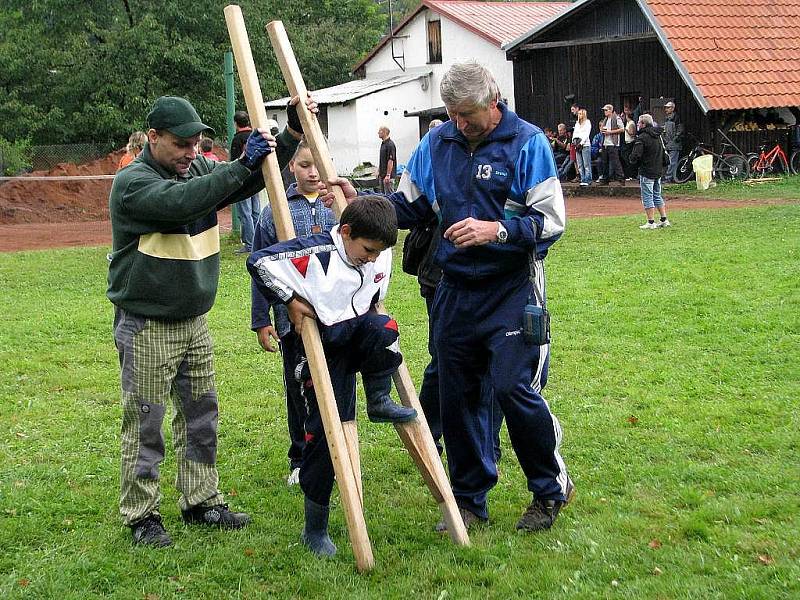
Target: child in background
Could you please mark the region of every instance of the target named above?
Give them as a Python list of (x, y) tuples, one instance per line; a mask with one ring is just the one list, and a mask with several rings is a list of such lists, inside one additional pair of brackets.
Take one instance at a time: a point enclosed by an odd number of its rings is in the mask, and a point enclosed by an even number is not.
[[(272, 342), (278, 340), (282, 356), (284, 380), (286, 391), (287, 419), (290, 439), (289, 456), (289, 474), (287, 485), (299, 484), (299, 474), (305, 440), (304, 423), (307, 415), (306, 404), (296, 372), (303, 356), (302, 341), (290, 324), (286, 307), (283, 303), (271, 304), (255, 283), (251, 281), (251, 328), (257, 335), (260, 346), (267, 352), (276, 352), (279, 348)], [(320, 179), (311, 151), (305, 139), (301, 139), (287, 167), (296, 181), (287, 188), (286, 195), (296, 237), (305, 238), (318, 233), (328, 233), (337, 224), (333, 211), (318, 200), (318, 186)], [(271, 206), (267, 204), (262, 211), (255, 229), (252, 249), (255, 253), (279, 242)], [(352, 389), (355, 394), (355, 376), (353, 375)], [(274, 322), (270, 317), (270, 307), (274, 315)]]
[[(398, 327), (394, 320), (375, 311), (374, 305), (385, 297), (389, 283), (392, 257), (391, 248), (397, 242), (397, 222), (395, 210), (388, 200), (379, 196), (362, 196), (353, 200), (341, 215), (340, 223), (328, 233), (321, 233), (280, 243), (252, 254), (247, 261), (248, 270), (258, 286), (272, 301), (285, 303), (294, 329), (301, 335), (303, 318), (314, 318), (320, 321), (320, 333), (340, 418), (344, 422), (355, 418), (352, 386), (354, 372), (361, 372), (366, 396), (368, 417), (374, 422), (406, 422), (416, 418), (416, 410), (395, 404), (390, 397), (392, 375), (402, 361), (398, 343)], [(329, 502), (334, 480), (334, 473), (310, 372), (306, 363), (301, 374), (308, 412), (305, 424), (306, 440), (299, 475), (301, 489), (304, 493), (305, 525), (300, 540), (318, 556), (334, 556), (336, 549), (328, 534)]]

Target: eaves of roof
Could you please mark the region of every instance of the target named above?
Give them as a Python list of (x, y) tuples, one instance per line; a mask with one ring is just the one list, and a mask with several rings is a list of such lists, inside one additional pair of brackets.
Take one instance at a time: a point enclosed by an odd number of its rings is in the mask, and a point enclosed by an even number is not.
[[(343, 104), (347, 102), (373, 93), (394, 87), (429, 76), (432, 72), (431, 68), (421, 67), (422, 68), (408, 69), (402, 73), (392, 72), (377, 74), (369, 78), (352, 80), (335, 86), (312, 91), (313, 99), (320, 105), (330, 105)], [(290, 97), (285, 97), (264, 102), (266, 108), (284, 108)]]

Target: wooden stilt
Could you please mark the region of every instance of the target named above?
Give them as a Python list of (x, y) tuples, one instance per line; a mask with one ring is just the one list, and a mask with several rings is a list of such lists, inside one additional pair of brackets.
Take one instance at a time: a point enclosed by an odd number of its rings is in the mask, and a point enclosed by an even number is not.
[[(450, 535), (454, 542), (460, 545), (469, 545), (469, 538), (462, 520), (440, 458), (437, 452), (427, 423), (418, 400), (414, 386), (404, 362), (393, 377), (403, 404), (415, 408), (418, 414), (417, 419), (408, 423), (394, 425), (440, 507)], [(283, 25), (280, 21), (272, 21), (266, 28), (291, 95), (306, 98), (307, 90)], [(323, 180), (331, 180), (338, 176), (328, 151), (326, 142), (316, 118), (301, 102), (298, 106), (298, 113), (318, 170)], [(334, 187), (333, 191), (336, 198), (333, 209), (339, 216), (346, 206), (346, 200), (340, 188)], [(356, 462), (351, 453), (351, 462)]]
[[(340, 492), (350, 539), (358, 571), (369, 571), (375, 564), (364, 518), (360, 490), (361, 484), (355, 480), (355, 470), (350, 458), (347, 440), (340, 419), (316, 321), (305, 319), (302, 329), (302, 338), (309, 364), (330, 453)], [(264, 127), (267, 119), (250, 45), (240, 6), (230, 5), (223, 9), (251, 121), (254, 127)], [(294, 237), (294, 229), (275, 153), (270, 153), (263, 163), (264, 176), (279, 239), (283, 240)], [(302, 94), (298, 109), (307, 111)]]
[(455, 500), (451, 487), (417, 396), (414, 385), (404, 361), (394, 375), (395, 386), (403, 404), (417, 410), (418, 418), (408, 423), (395, 424), (396, 430), (423, 477), (440, 509), (449, 534), (454, 543), (466, 546), (470, 545), (468, 533)]
[(355, 420), (342, 422), (345, 438), (357, 487), (363, 510), (363, 488), (361, 466), (358, 436), (357, 425)]

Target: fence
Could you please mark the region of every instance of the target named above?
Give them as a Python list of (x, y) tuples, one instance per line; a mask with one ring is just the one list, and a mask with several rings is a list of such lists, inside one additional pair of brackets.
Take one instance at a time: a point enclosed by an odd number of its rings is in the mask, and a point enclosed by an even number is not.
[(60, 163), (70, 163), (81, 164), (101, 158), (116, 149), (113, 143), (108, 142), (104, 143), (85, 143), (61, 145), (43, 145), (31, 147), (31, 157), (32, 169), (36, 171), (43, 170), (48, 170)]

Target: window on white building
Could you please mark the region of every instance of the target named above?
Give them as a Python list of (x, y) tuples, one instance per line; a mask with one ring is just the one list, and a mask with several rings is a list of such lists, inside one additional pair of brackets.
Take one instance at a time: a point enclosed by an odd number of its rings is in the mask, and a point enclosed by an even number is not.
[(441, 21), (437, 20), (435, 21), (428, 21), (427, 26), (428, 50), (428, 64), (434, 63), (439, 64), (443, 61), (442, 60), (441, 33)]

